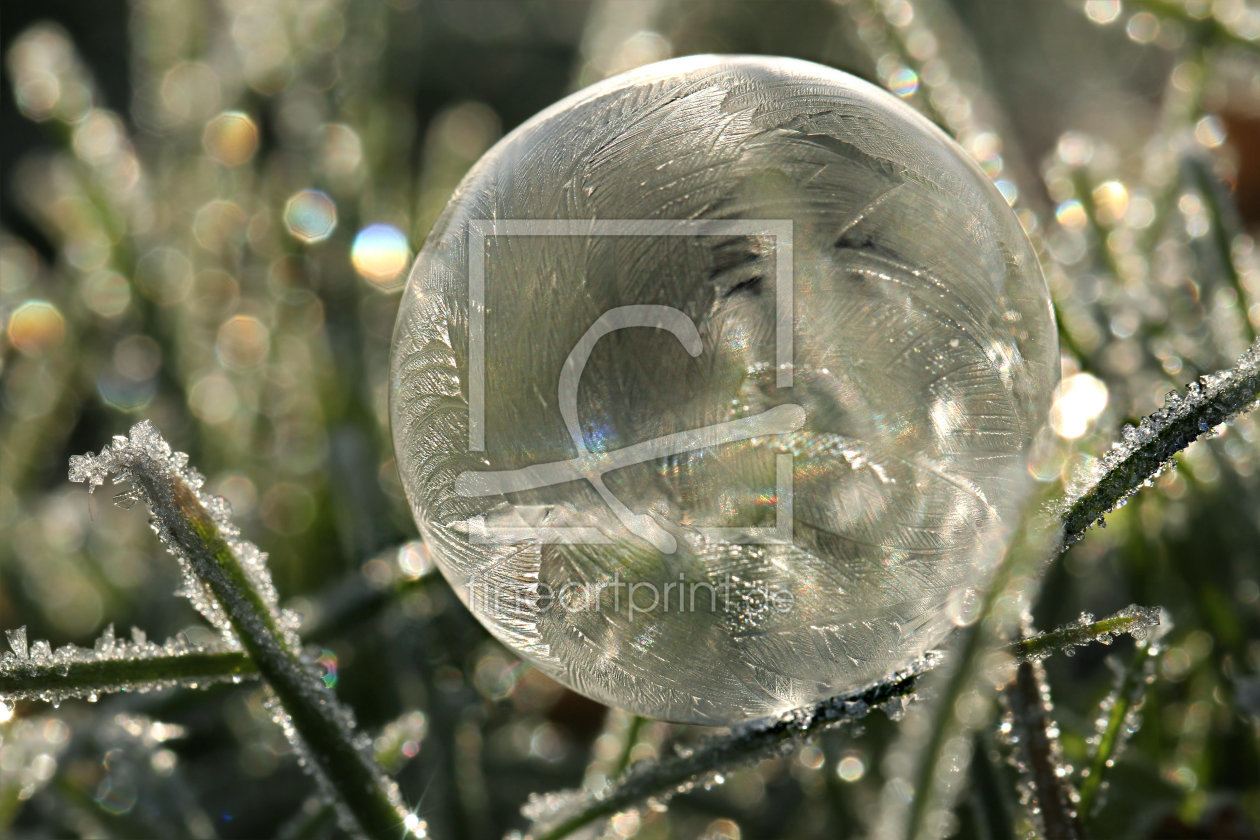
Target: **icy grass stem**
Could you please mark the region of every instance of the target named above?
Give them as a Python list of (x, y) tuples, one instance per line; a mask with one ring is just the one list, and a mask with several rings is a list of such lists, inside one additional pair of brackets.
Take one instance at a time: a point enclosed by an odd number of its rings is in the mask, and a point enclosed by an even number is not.
[(1100, 728), (1095, 749), (1088, 766), (1082, 775), (1079, 791), (1079, 813), (1088, 818), (1096, 811), (1103, 798), (1105, 775), (1130, 731), (1130, 717), (1140, 707), (1149, 677), (1148, 670), (1152, 657), (1157, 651), (1157, 646), (1151, 641), (1141, 641), (1129, 665), (1125, 670), (1116, 689), (1104, 702), (1100, 717)]
[(1084, 840), (1085, 834), (1074, 804), (1074, 795), (1067, 777), (1059, 771), (1064, 766), (1056, 738), (1057, 725), (1050, 718), (1049, 692), (1038, 662), (1025, 661), (1018, 664), (1014, 681), (1006, 688), (1005, 697), (1011, 713), (1012, 739), (1021, 758), (1021, 769), (1030, 781), (1032, 798), (1028, 805), (1043, 830), (1045, 840)]
[[(409, 711), (385, 726), (373, 742), (373, 754), (378, 764), (390, 774), (397, 774), (415, 755), (406, 753), (403, 746), (410, 741), (421, 742), (426, 737), (427, 720), (423, 713), (416, 711)], [(324, 837), (335, 820), (335, 807), (317, 797), (310, 797), (301, 807), (278, 831), (275, 840), (306, 840), (313, 837)]]
[[(874, 835), (882, 840), (918, 840), (949, 835), (952, 808), (969, 761), (975, 731), (992, 718), (993, 689), (1011, 679), (1012, 652), (1002, 642), (1015, 634), (1035, 595), (1044, 565), (1057, 541), (1060, 527), (1055, 517), (1047, 515), (1042, 502), (1056, 492), (1057, 482), (1026, 500), (1013, 532), (1013, 541), (994, 562), (975, 620), (958, 630), (942, 667), (923, 682), (927, 699), (902, 724), (900, 734), (884, 759), (888, 777), (882, 794)], [(988, 550), (1000, 552), (1003, 541), (996, 537)]]
[(19, 658), (16, 654), (7, 654), (0, 662), (0, 700), (44, 700), (55, 702), (74, 697), (95, 697), (101, 694), (117, 692), (143, 692), (171, 686), (197, 688), (207, 684), (256, 677), (259, 671), (253, 660), (240, 651), (192, 649), (168, 653), (155, 646), (153, 651), (145, 651), (130, 645), (120, 645), (116, 656), (104, 657), (97, 651), (83, 648), (63, 647), (47, 656)]
[(1142, 420), (1138, 427), (1127, 426), (1120, 441), (1103, 457), (1096, 480), (1082, 491), (1073, 495), (1063, 511), (1063, 546), (1070, 546), (1081, 538), (1087, 529), (1119, 506), (1171, 464), (1174, 455), (1219, 425), (1255, 407), (1260, 400), (1260, 343), (1253, 343), (1231, 369), (1201, 377), (1187, 387), (1185, 395), (1169, 394), (1163, 407)]
[[(884, 818), (881, 828), (888, 827), (878, 836), (892, 838), (900, 836), (913, 840), (926, 835), (935, 836), (944, 833), (925, 826), (934, 809), (939, 808), (940, 800), (949, 799), (949, 794), (936, 789), (938, 781), (948, 783), (951, 770), (943, 765), (950, 763), (945, 757), (948, 752), (947, 745), (961, 738), (965, 727), (960, 727), (955, 708), (965, 702), (980, 669), (979, 662), (987, 648), (987, 637), (992, 633), (985, 628), (990, 622), (997, 600), (991, 593), (1006, 591), (1012, 563), (1004, 561), (999, 570), (999, 577), (987, 591), (980, 620), (961, 631), (961, 637), (952, 652), (946, 672), (938, 678), (944, 683), (938, 687), (938, 695), (931, 708), (920, 709), (920, 715), (931, 721), (919, 720), (920, 726), (927, 725), (927, 735), (916, 752), (910, 776), (909, 790), (892, 791), (893, 796), (902, 800), (908, 794), (904, 826), (898, 826), (896, 812), (891, 810)], [(902, 739), (917, 740), (903, 732)]]
[(181, 454), (172, 454), (151, 423), (144, 421), (132, 429), (130, 440), (119, 437), (99, 455), (72, 459), (71, 478), (95, 486), (109, 476), (127, 479), (148, 500), (156, 530), (171, 551), (181, 557), (213, 599), (245, 651), (278, 700), (306, 757), (321, 780), (338, 800), (359, 833), (372, 838), (395, 838), (411, 832), (421, 833), (420, 823), (404, 811), (396, 788), (366, 751), (359, 746), (348, 714), (300, 658), (295, 634), (283, 628), (274, 604), (274, 592), (259, 591), (270, 586), (259, 557), (249, 570), (222, 532), (227, 523), (218, 521), (207, 509)]
[(872, 709), (912, 694), (921, 674), (934, 664), (934, 659), (927, 659), (885, 681), (853, 694), (830, 699), (812, 707), (791, 712), (771, 721), (752, 724), (728, 735), (710, 737), (694, 748), (666, 760), (637, 764), (607, 790), (592, 794), (575, 794), (572, 801), (559, 803), (554, 809), (547, 799), (533, 799), (526, 810), (541, 814), (535, 820), (535, 828), (543, 829), (530, 835), (537, 840), (559, 840), (586, 826), (650, 799), (664, 800), (702, 784), (717, 774), (783, 753), (811, 736), (865, 716)]
[(1091, 183), (1087, 173), (1083, 168), (1077, 167), (1071, 170), (1070, 179), (1073, 189), (1073, 196), (1080, 204), (1088, 224), (1094, 253), (1099, 264), (1116, 283), (1123, 286), (1125, 277), (1108, 242), (1111, 228), (1103, 223), (1099, 215), (1099, 209), (1094, 198), (1095, 185)]
[(1011, 646), (1012, 654), (1018, 659), (1025, 661), (1038, 661), (1055, 652), (1093, 642), (1109, 643), (1116, 635), (1130, 634), (1143, 637), (1152, 627), (1159, 625), (1159, 610), (1133, 605), (1101, 620), (1068, 624), (1054, 630), (1019, 640)]
[[(535, 840), (559, 840), (589, 825), (650, 798), (662, 799), (690, 790), (710, 776), (782, 752), (806, 738), (861, 716), (893, 699), (912, 697), (921, 675), (940, 661), (933, 657), (906, 672), (857, 694), (834, 698), (768, 723), (754, 724), (730, 735), (710, 738), (691, 753), (666, 760), (636, 765), (608, 790), (559, 805), (559, 817), (548, 814), (535, 820), (537, 824), (550, 823)], [(1068, 625), (1009, 645), (1008, 652), (1017, 659), (1040, 659), (1058, 651), (1126, 633), (1140, 633), (1158, 623), (1158, 611), (1134, 606), (1099, 621)], [(618, 765), (625, 769), (639, 729), (647, 720), (637, 716), (631, 719)]]
[(1201, 199), (1209, 219), (1209, 243), (1215, 252), (1218, 268), (1236, 294), (1243, 314), (1241, 320), (1247, 341), (1255, 341), (1257, 337), (1256, 329), (1247, 315), (1251, 301), (1251, 296), (1234, 257), (1233, 244), (1242, 232), (1236, 214), (1229, 202), (1228, 194), (1223, 184), (1215, 177), (1209, 160), (1197, 155), (1186, 155), (1182, 164), (1187, 173), (1191, 186)]
[(643, 729), (648, 719), (638, 715), (633, 715), (627, 724), (622, 745), (612, 769), (612, 777), (619, 777), (630, 767), (634, 748), (638, 744)]

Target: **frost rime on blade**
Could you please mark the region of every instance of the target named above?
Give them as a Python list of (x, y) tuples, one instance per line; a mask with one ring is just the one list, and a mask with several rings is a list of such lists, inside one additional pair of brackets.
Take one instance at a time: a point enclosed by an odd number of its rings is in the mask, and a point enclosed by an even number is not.
[(250, 656), (270, 690), (268, 705), (304, 765), (335, 804), (342, 828), (353, 836), (389, 837), (426, 836), (424, 823), (404, 808), (398, 786), (381, 770), (371, 754), (370, 740), (358, 733), (352, 713), (338, 701), (310, 661), (302, 657), (296, 614), (281, 611), (262, 551), (243, 539), (231, 521), (227, 501), (201, 493), (204, 477), (189, 467), (186, 454), (173, 452), (151, 422), (145, 420), (133, 427), (128, 437), (118, 436), (99, 453), (73, 457), (70, 464), (70, 479), (94, 487), (111, 478), (127, 481), (150, 504), (152, 526), (169, 551), (179, 559), (186, 581), (181, 590), (223, 635), (225, 642), (237, 646)]
[(1077, 542), (1093, 523), (1102, 523), (1104, 515), (1123, 506), (1139, 488), (1146, 486), (1173, 463), (1173, 457), (1195, 440), (1208, 434), (1220, 424), (1260, 406), (1260, 342), (1256, 342), (1242, 354), (1233, 368), (1203, 376), (1188, 385), (1184, 395), (1172, 391), (1166, 396), (1164, 406), (1141, 420), (1139, 426), (1125, 425), (1121, 438), (1101, 460), (1092, 478), (1081, 488), (1072, 493), (1063, 513), (1065, 547)]
[[(135, 485), (135, 490), (148, 496), (147, 487), (153, 483), (137, 481), (143, 477), (154, 478), (165, 475), (183, 484), (212, 517), (216, 528), (237, 557), (258, 594), (275, 613), (278, 609), (277, 595), (265, 565), (266, 556), (252, 544), (241, 539), (239, 531), (230, 521), (230, 505), (225, 499), (203, 493), (204, 477), (189, 465), (186, 453), (173, 451), (151, 421), (145, 419), (131, 428), (129, 436), (118, 435), (97, 454), (88, 453), (70, 458), (69, 480), (87, 484), (90, 492), (110, 479)], [(177, 593), (188, 598), (198, 612), (219, 630), (226, 644), (239, 649), (236, 636), (222, 608), (193, 570), (190, 560), (178, 544), (166, 523), (157, 514), (150, 514), (150, 525), (169, 552), (179, 560), (183, 581)], [(148, 498), (151, 510), (156, 500)]]
[(180, 635), (160, 643), (149, 641), (142, 630), (133, 627), (130, 640), (116, 638), (112, 623), (90, 648), (66, 645), (53, 649), (47, 641), (37, 641), (28, 645), (25, 627), (5, 631), (11, 650), (0, 655), (0, 702), (35, 700), (57, 704), (69, 698), (84, 698), (94, 702), (100, 695), (124, 692), (142, 693), (170, 687), (199, 688), (213, 683), (238, 681), (256, 676), (256, 669), (244, 654), (221, 644), (193, 645)]

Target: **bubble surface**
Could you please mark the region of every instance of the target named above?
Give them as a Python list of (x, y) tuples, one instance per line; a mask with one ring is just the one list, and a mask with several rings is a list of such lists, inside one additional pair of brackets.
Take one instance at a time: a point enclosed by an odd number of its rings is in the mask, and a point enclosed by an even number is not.
[(1002, 196), (958, 146), (894, 96), (840, 71), (793, 59), (703, 56), (665, 61), (606, 80), (555, 104), (505, 137), (469, 172), (429, 236), (410, 274), (394, 336), (390, 412), (400, 473), (427, 548), (458, 594), (494, 635), (550, 675), (596, 700), (654, 718), (725, 725), (781, 712), (879, 680), (940, 642), (957, 620), (957, 593), (984, 580), (977, 558), (1021, 497), (1026, 449), (1045, 416), (1058, 375), (1057, 339), (1047, 288), (1031, 248)]

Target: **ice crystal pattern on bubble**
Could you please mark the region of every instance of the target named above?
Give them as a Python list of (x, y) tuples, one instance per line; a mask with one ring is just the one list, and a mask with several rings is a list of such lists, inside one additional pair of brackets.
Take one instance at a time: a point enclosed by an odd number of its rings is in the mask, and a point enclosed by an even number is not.
[[(859, 688), (903, 667), (939, 641), (951, 626), (950, 599), (985, 576), (974, 558), (1021, 495), (1024, 454), (1058, 377), (1057, 341), (1048, 296), (1035, 256), (1002, 196), (951, 140), (895, 98), (840, 71), (789, 59), (699, 57), (660, 63), (601, 83), (551, 107), (512, 133), (475, 166), (436, 225), (410, 276), (395, 336), (391, 398), (395, 442), (403, 481), (427, 544), (455, 589), (491, 631), (550, 675), (598, 700), (651, 717), (725, 724), (765, 716)], [(586, 331), (619, 306), (681, 311), (700, 335), (697, 348), (664, 320), (602, 335), (580, 372), (571, 420), (559, 380)], [(804, 425), (718, 445), (704, 443), (626, 466), (616, 453), (682, 433), (737, 425), (790, 406), (804, 410)], [(575, 449), (605, 484), (576, 480), (476, 496), (461, 495), (461, 477), (573, 460)], [(568, 223), (560, 235), (520, 235), (510, 220)], [(639, 539), (618, 504), (655, 534), (669, 538)], [(469, 304), (475, 267), (485, 294)], [(784, 360), (782, 330), (790, 333), (791, 359)], [(790, 458), (788, 482), (775, 471)], [(577, 528), (582, 539), (555, 540)]]

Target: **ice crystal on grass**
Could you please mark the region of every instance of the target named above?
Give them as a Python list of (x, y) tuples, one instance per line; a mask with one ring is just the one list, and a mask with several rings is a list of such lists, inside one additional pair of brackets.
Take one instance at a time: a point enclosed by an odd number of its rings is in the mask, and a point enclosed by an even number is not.
[[(178, 593), (188, 598), (199, 612), (228, 638), (233, 635), (231, 624), (221, 605), (195, 570), (185, 547), (172, 529), (172, 522), (155, 512), (159, 501), (166, 501), (188, 514), (197, 506), (208, 516), (209, 522), (197, 523), (213, 529), (237, 559), (251, 586), (272, 614), (279, 614), (278, 598), (266, 564), (266, 555), (250, 542), (244, 540), (231, 520), (231, 505), (223, 498), (201, 492), (206, 479), (188, 464), (188, 456), (171, 448), (151, 421), (144, 420), (132, 427), (129, 436), (117, 436), (97, 454), (90, 453), (71, 457), (69, 475), (71, 481), (87, 484), (90, 492), (110, 479), (131, 484), (134, 492), (148, 497), (154, 512), (150, 519), (151, 526), (166, 547), (180, 562), (183, 581)], [(286, 643), (297, 644), (293, 621), (282, 622)], [(155, 500), (154, 492), (170, 493), (170, 499)]]
[(1166, 621), (1154, 632), (1139, 640), (1138, 647), (1129, 665), (1120, 674), (1115, 688), (1101, 703), (1096, 722), (1096, 731), (1088, 740), (1090, 759), (1080, 774), (1080, 793), (1079, 810), (1085, 816), (1089, 816), (1101, 807), (1107, 788), (1106, 774), (1114, 764), (1116, 757), (1140, 725), (1140, 715), (1147, 687), (1155, 678), (1154, 660), (1160, 651), (1159, 640), (1166, 634), (1168, 627)]
[(1013, 651), (1017, 657), (1025, 660), (1038, 661), (1060, 650), (1070, 656), (1075, 648), (1097, 642), (1109, 645), (1116, 636), (1127, 634), (1139, 640), (1146, 638), (1152, 630), (1161, 624), (1161, 609), (1131, 605), (1097, 622), (1089, 613), (1083, 613), (1077, 621), (1060, 627), (1052, 631), (1041, 633), (1022, 639), (1013, 646)]
[(1184, 395), (1170, 391), (1163, 407), (1141, 420), (1139, 426), (1127, 426), (1121, 437), (1095, 467), (1092, 477), (1071, 493), (1063, 512), (1065, 546), (1076, 542), (1094, 522), (1101, 524), (1105, 514), (1114, 511), (1171, 465), (1176, 454), (1223, 423), (1260, 405), (1260, 343), (1255, 343), (1241, 355), (1233, 368), (1204, 376), (1187, 386)]
[(142, 630), (134, 628), (130, 640), (118, 639), (111, 624), (91, 648), (66, 645), (53, 649), (46, 641), (28, 647), (25, 627), (7, 631), (11, 650), (0, 656), (0, 701), (37, 700), (57, 704), (72, 697), (95, 700), (102, 694), (122, 692), (147, 692), (174, 686), (194, 688), (225, 681), (237, 682), (244, 678), (256, 676), (256, 666), (234, 645), (197, 646), (180, 637), (171, 638), (160, 644), (148, 641)]
[(728, 771), (790, 752), (808, 738), (838, 726), (864, 718), (871, 709), (891, 706), (897, 711), (912, 694), (920, 676), (939, 662), (939, 655), (933, 652), (913, 665), (861, 691), (834, 698), (769, 719), (736, 726), (729, 735), (709, 737), (693, 747), (682, 749), (672, 758), (636, 764), (610, 786), (598, 792), (562, 791), (532, 796), (521, 812), (533, 823), (529, 836), (538, 840), (557, 840), (583, 827), (646, 803), (650, 807), (662, 808), (673, 796), (723, 782)]
[(1021, 798), (1040, 834), (1050, 840), (1080, 840), (1085, 836), (1077, 809), (1078, 796), (1070, 781), (1071, 768), (1064, 760), (1059, 740), (1059, 729), (1052, 717), (1053, 705), (1048, 684), (1039, 661), (1024, 661), (1018, 666), (1015, 679), (1003, 695), (1008, 712), (1000, 730), (1013, 748), (1012, 760), (1021, 777)]
[(4, 655), (6, 660), (11, 656), (20, 661), (26, 660), (29, 655), (27, 633), (25, 626), (16, 629), (6, 630), (6, 637), (9, 643), (12, 652)]
[(296, 614), (280, 610), (263, 553), (244, 539), (230, 520), (230, 509), (225, 500), (202, 493), (203, 477), (188, 466), (187, 455), (173, 451), (149, 420), (133, 426), (129, 436), (117, 436), (101, 452), (71, 458), (70, 478), (94, 488), (111, 478), (128, 482), (149, 503), (153, 528), (169, 551), (179, 559), (185, 575), (183, 590), (229, 644), (239, 643), (269, 687), (267, 706), (296, 751), (301, 765), (311, 773), (336, 806), (343, 829), (354, 836), (424, 836), (425, 824), (404, 810), (398, 787), (373, 760), (370, 739), (358, 732), (352, 713), (338, 702), (316, 665), (301, 655)]

